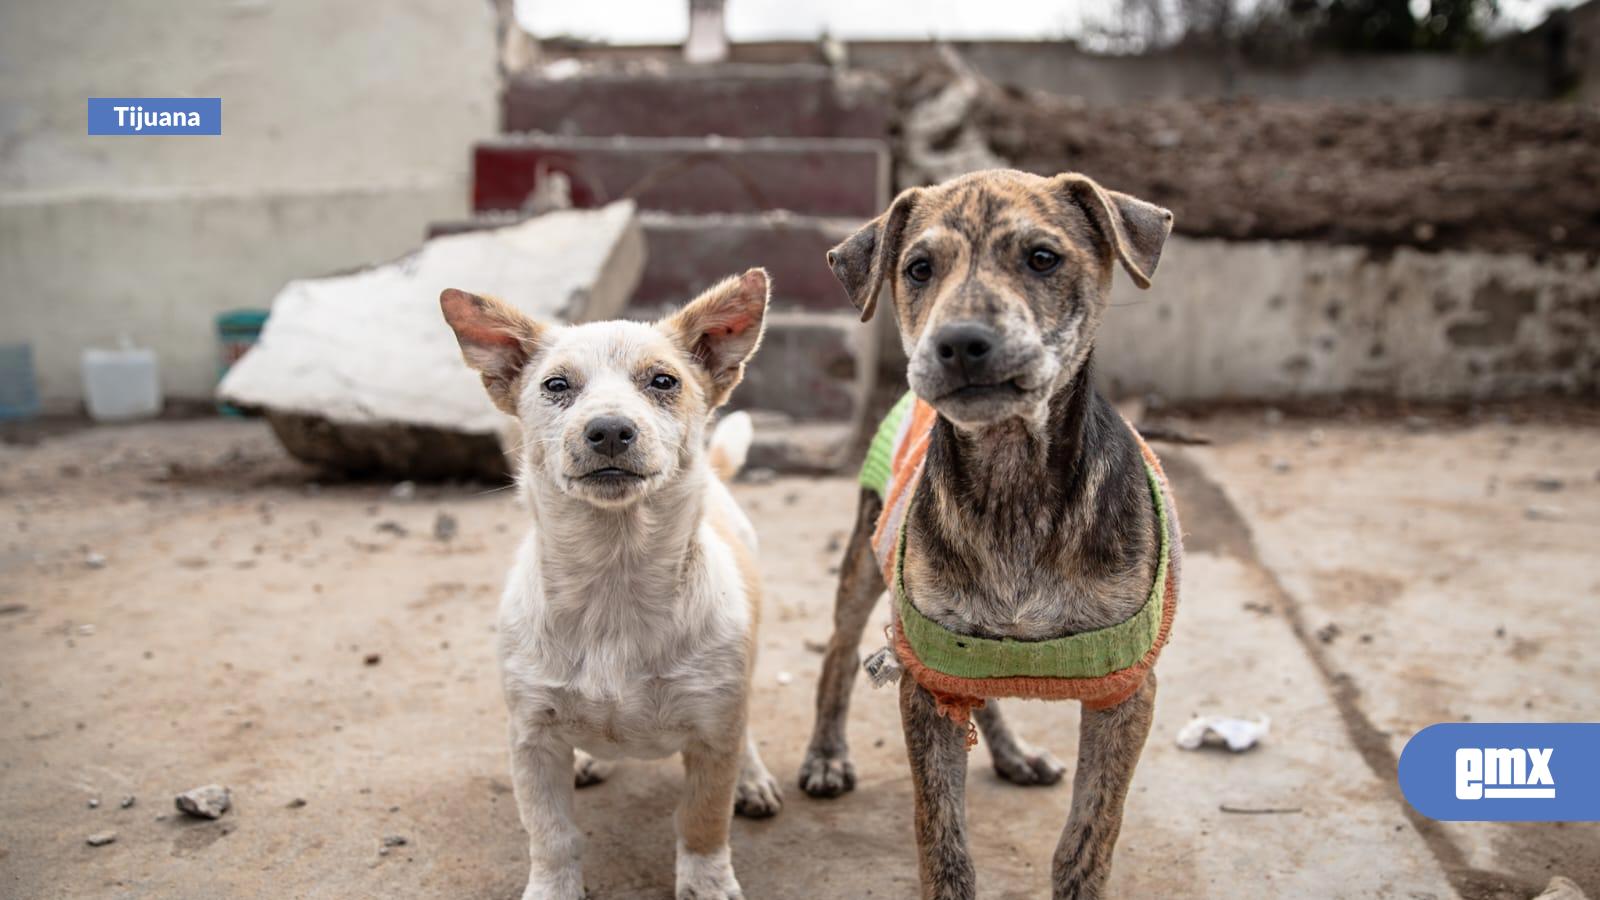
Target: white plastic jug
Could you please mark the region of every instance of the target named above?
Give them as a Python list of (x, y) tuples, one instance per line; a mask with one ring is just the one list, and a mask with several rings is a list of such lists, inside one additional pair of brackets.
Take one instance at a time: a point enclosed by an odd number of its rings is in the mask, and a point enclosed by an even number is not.
[(90, 417), (99, 422), (122, 421), (152, 417), (161, 412), (162, 404), (156, 356), (152, 350), (136, 348), (124, 340), (122, 348), (114, 350), (89, 349), (84, 351), (82, 361), (86, 403)]

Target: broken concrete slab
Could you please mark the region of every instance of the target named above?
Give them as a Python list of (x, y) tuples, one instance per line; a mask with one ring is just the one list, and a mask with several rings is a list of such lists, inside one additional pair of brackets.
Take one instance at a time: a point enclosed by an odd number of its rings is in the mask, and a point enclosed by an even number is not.
[(217, 390), (221, 398), (237, 407), (264, 410), (286, 449), (303, 460), (351, 472), (393, 474), (407, 477), (498, 476), (506, 471), (497, 436), (506, 418), (491, 405), (477, 376), (462, 362), (459, 347), (437, 308), (439, 292), (450, 286), (495, 295), (538, 319), (571, 322), (608, 318), (617, 315), (638, 282), (646, 251), (632, 202), (623, 201), (595, 210), (554, 212), (504, 228), (436, 238), (408, 257), (351, 274), (290, 282), (277, 296), (259, 342), (228, 374)]

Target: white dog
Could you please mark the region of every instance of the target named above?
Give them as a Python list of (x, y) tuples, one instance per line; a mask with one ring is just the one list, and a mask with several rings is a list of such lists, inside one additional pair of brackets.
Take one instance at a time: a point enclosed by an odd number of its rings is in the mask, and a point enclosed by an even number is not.
[(755, 568), (755, 533), (724, 484), (742, 465), (753, 434), (747, 414), (727, 415), (706, 445), (705, 430), (710, 414), (727, 400), (761, 338), (769, 290), (766, 272), (755, 269), (720, 283), (670, 317), (652, 325), (621, 320), (564, 327), (535, 323), (504, 303), (456, 290), (443, 291), (440, 304), (469, 364), (479, 372), (495, 405), (520, 420), (519, 480), (534, 517), (504, 591), (498, 619), (499, 654), (510, 721), (512, 771), (517, 802), (530, 840), (531, 869), (524, 897), (575, 900), (585, 894), (581, 866), (583, 836), (573, 820), (574, 788), (602, 780), (609, 760), (683, 754), (686, 786), (676, 813), (678, 898), (739, 898), (729, 847), (730, 815), (771, 816), (781, 807), (781, 794), (745, 728), (761, 588)]

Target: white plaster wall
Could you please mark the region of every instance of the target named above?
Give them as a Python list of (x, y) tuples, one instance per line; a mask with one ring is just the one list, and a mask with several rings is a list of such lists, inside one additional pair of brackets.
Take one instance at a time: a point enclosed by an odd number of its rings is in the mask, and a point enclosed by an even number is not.
[[(0, 4), (0, 307), (0, 341), (32, 341), (42, 396), (50, 409), (72, 409), (81, 400), (80, 350), (126, 334), (158, 350), (168, 397), (209, 397), (215, 378), (214, 314), (234, 307), (264, 307), (285, 281), (390, 259), (419, 244), (429, 219), (460, 218), (468, 209), (469, 144), (494, 132), (497, 118), (493, 11), (487, 0), (395, 0), (382, 4), (286, 0), (21, 0)], [(224, 133), (219, 137), (87, 137), (84, 104), (88, 96), (221, 96)]]

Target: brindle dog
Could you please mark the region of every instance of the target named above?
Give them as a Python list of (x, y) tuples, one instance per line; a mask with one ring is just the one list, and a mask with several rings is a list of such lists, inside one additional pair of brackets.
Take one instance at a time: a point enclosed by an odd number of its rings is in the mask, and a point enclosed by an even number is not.
[[(951, 631), (990, 638), (1049, 639), (1124, 622), (1147, 600), (1158, 567), (1159, 528), (1139, 447), (1116, 411), (1092, 386), (1091, 345), (1107, 303), (1115, 261), (1145, 288), (1173, 224), (1171, 212), (1071, 173), (1049, 178), (1013, 171), (987, 171), (899, 194), (888, 210), (831, 251), (827, 259), (866, 321), (872, 317), (880, 288), (887, 284), (908, 358), (910, 387), (938, 411), (921, 484), (907, 514), (904, 583), (915, 606)], [(1052, 860), (1054, 898), (1099, 897), (1106, 882), (1128, 787), (1151, 724), (1156, 685), (1153, 672), (1133, 698), (1105, 711), (1083, 710), (1071, 813)], [(976, 891), (965, 826), (966, 731), (936, 713), (933, 699), (909, 676), (900, 679), (900, 708), (914, 783), (917, 838), (924, 898), (971, 898)], [(868, 542), (882, 505), (876, 493), (863, 490), (837, 593), (835, 625), (818, 687), (817, 718), (799, 784), (812, 797), (834, 797), (854, 787), (844, 728), (863, 627), (885, 586)], [(1059, 782), (1064, 767), (1011, 733), (993, 699), (975, 715), (999, 776), (1017, 784), (1041, 785)]]

